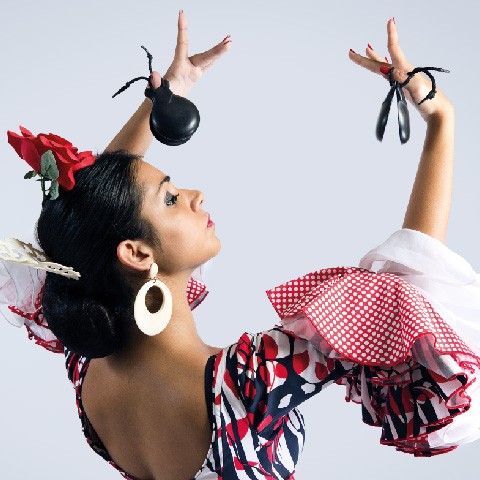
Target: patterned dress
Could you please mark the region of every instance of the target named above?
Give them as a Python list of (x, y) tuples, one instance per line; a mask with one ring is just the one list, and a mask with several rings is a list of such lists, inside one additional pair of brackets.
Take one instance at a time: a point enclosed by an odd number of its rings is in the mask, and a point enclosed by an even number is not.
[[(209, 358), (205, 366), (205, 398), (212, 434), (209, 452), (193, 480), (294, 479), (295, 468), (304, 444), (305, 426), (299, 405), (333, 383), (346, 388), (346, 400), (360, 404), (359, 412), (362, 422), (379, 428), (381, 443), (416, 456), (430, 456), (444, 453), (480, 437), (480, 277), (466, 261), (437, 240), (414, 230), (401, 229), (363, 257), (358, 267), (335, 267), (312, 272), (268, 290), (267, 295), (280, 319), (272, 328), (256, 333), (244, 332), (238, 340)], [(46, 348), (65, 355), (68, 377), (73, 385), (83, 432), (89, 445), (127, 479), (136, 480), (113, 461), (86, 416), (82, 405), (81, 390), (90, 360), (63, 347), (49, 332), (37, 301), (28, 311), (9, 305), (10, 312), (22, 318), (31, 338)], [(189, 301), (193, 309), (205, 297), (206, 291), (200, 283), (189, 283)], [(376, 272), (372, 270), (374, 262), (380, 262), (382, 268)]]

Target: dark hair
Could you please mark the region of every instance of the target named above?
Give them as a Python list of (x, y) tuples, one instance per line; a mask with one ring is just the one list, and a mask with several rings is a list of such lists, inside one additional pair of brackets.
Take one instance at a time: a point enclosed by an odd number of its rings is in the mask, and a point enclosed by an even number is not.
[(54, 335), (70, 350), (83, 356), (94, 358), (104, 357), (127, 346), (128, 332), (133, 324), (134, 275), (127, 272), (119, 262), (116, 254), (118, 244), (125, 239), (142, 239), (158, 247), (158, 239), (150, 223), (142, 218), (140, 213), (143, 199), (143, 191), (136, 181), (139, 157), (124, 151), (101, 153), (94, 164), (75, 172), (75, 187), (68, 191), (60, 189), (60, 196), (56, 200), (44, 199), (40, 216), (37, 222), (36, 235), (38, 243), (52, 261), (71, 267), (80, 273), (81, 278), (77, 280), (47, 272), (43, 296), (43, 312)]

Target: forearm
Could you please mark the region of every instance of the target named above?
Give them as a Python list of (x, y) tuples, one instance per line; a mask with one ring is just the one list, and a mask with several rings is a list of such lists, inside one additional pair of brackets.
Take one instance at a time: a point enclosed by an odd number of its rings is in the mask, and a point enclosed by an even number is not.
[(150, 130), (149, 123), (149, 119), (152, 108), (152, 101), (146, 97), (143, 102), (106, 148), (105, 151), (125, 150), (136, 155), (144, 156), (154, 138)]
[(431, 116), (427, 121), (427, 131), (425, 141), (412, 191), (402, 227), (420, 231), (433, 237), (445, 243), (450, 212), (453, 187), (454, 155), (454, 112), (452, 108), (446, 113)]

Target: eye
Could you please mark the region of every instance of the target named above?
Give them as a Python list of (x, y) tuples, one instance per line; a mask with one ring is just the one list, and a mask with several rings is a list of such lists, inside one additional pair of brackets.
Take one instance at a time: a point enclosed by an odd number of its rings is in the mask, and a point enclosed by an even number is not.
[(167, 192), (165, 198), (165, 204), (169, 206), (173, 205), (177, 202), (177, 198), (179, 195), (180, 194), (173, 195), (169, 192)]

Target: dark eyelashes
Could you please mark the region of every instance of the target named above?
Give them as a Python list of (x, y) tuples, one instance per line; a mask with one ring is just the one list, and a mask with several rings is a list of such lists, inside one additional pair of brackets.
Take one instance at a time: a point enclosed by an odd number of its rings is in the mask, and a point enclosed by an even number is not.
[(165, 203), (170, 206), (170, 205), (174, 205), (177, 201), (177, 196), (178, 198), (179, 194), (173, 195), (169, 192), (168, 191), (165, 197)]

